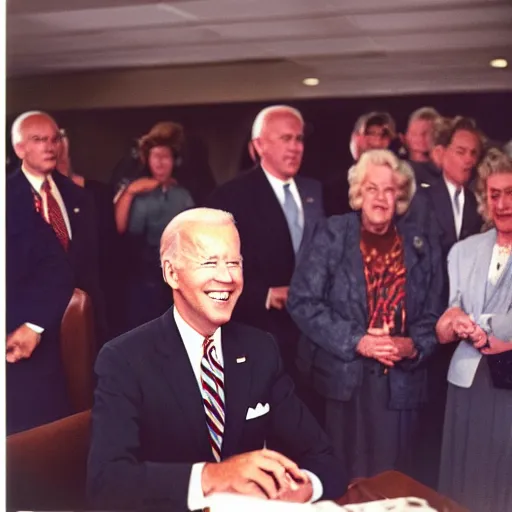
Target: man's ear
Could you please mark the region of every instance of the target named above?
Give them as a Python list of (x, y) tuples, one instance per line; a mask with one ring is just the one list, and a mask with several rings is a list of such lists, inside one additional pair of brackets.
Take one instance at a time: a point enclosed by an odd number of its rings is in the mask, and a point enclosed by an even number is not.
[(430, 157), (433, 162), (437, 167), (441, 168), (442, 167), (443, 157), (444, 159), (445, 148), (441, 145), (437, 145), (432, 148)]
[(21, 142), (18, 143), (13, 146), (13, 147), (16, 154), (19, 159), (22, 160), (24, 159), (25, 151), (24, 144)]
[(251, 139), (250, 143), (252, 146), (254, 150), (255, 155), (259, 160), (261, 157), (262, 147), (261, 138)]
[(164, 260), (163, 265), (162, 271), (164, 280), (172, 289), (176, 289), (179, 287), (178, 280), (178, 276), (175, 268), (168, 260)]

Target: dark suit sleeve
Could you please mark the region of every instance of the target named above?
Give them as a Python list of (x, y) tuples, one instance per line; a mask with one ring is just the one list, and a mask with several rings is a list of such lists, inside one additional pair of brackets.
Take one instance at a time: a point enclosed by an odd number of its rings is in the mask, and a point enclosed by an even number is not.
[(92, 414), (92, 431), (90, 451), (88, 460), (87, 491), (89, 499), (95, 508), (110, 509), (147, 509), (186, 510), (188, 488), (192, 464), (188, 463), (158, 463), (139, 460), (143, 400), (134, 369), (130, 365), (121, 352), (109, 344), (100, 351), (95, 368), (98, 380)]
[(15, 220), (8, 218), (7, 225), (6, 273), (7, 303), (7, 331), (11, 332), (27, 321), (46, 329), (58, 329), (63, 315), (72, 295), (74, 287), (73, 275), (65, 254), (51, 231), (50, 227), (40, 222), (34, 222), (30, 231), (17, 229)]
[(358, 357), (355, 350), (359, 341), (366, 331), (347, 315), (343, 315), (341, 306), (336, 309), (331, 306), (329, 295), (329, 290), (332, 278), (331, 265), (336, 266), (342, 264), (334, 254), (342, 254), (344, 240), (337, 234), (335, 229), (331, 229), (329, 219), (319, 223), (317, 230), (310, 245), (301, 257), (292, 279), (287, 304), (288, 310), (296, 323), (304, 334), (314, 343), (345, 362), (350, 362)]
[(300, 468), (308, 470), (318, 476), (323, 486), (322, 499), (337, 499), (345, 493), (348, 483), (348, 479), (340, 460), (336, 458), (332, 447), (326, 435), (308, 409), (296, 395), (291, 378), (282, 371), (282, 363), (276, 343), (271, 339), (272, 348), (267, 351), (273, 356), (274, 364), (273, 376), (274, 382), (271, 393), (271, 434), (267, 443), (268, 448), (281, 452), (298, 464)]

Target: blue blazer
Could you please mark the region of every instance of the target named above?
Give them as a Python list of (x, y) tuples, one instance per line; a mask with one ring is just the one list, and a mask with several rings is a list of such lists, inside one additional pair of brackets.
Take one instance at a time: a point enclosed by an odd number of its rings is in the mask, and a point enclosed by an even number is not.
[[(92, 433), (87, 480), (88, 494), (94, 507), (106, 510), (133, 509), (186, 510), (188, 487), (192, 464), (203, 461), (213, 462), (201, 393), (184, 345), (170, 309), (162, 316), (106, 344), (99, 354), (95, 367), (98, 379), (92, 416)], [(318, 476), (323, 484), (325, 499), (335, 499), (345, 492), (347, 485), (341, 462), (335, 457), (327, 438), (310, 413), (294, 394), (291, 379), (283, 373), (277, 345), (269, 334), (241, 324), (229, 323), (222, 327), (222, 347), (224, 362), (226, 406), (226, 423), (221, 455), (222, 459), (238, 454), (263, 448), (265, 440), (269, 448), (278, 450)], [(246, 419), (248, 408), (269, 403), (269, 413), (254, 419)]]
[[(296, 343), (299, 334), (297, 329), (286, 310), (266, 310), (265, 305), (269, 287), (289, 286), (296, 264), (296, 259), (286, 218), (279, 202), (261, 167), (256, 168), (240, 175), (218, 188), (207, 201), (208, 206), (228, 211), (234, 216), (241, 240), (241, 249), (244, 260), (244, 290), (235, 309), (233, 319), (263, 329), (275, 335), (280, 343)], [(299, 255), (309, 245), (317, 221), (324, 217), (321, 186), (316, 180), (296, 176), (295, 181), (302, 200), (304, 216), (304, 231)]]
[[(287, 308), (305, 336), (301, 340), (299, 347), (299, 365), (302, 371), (309, 373), (317, 391), (329, 398), (345, 401), (350, 399), (362, 380), (364, 358), (356, 352), (356, 346), (368, 327), (367, 295), (362, 256), (359, 248), (361, 227), (360, 214), (355, 212), (340, 216), (333, 216), (320, 225), (311, 244), (301, 260), (292, 281)], [(404, 241), (405, 263), (407, 272), (406, 291), (407, 330), (418, 351), (418, 356), (415, 360), (402, 361), (389, 371), (391, 397), (390, 407), (399, 409), (414, 408), (426, 400), (426, 373), (422, 364), (435, 349), (437, 342), (434, 329), (442, 310), (440, 299), (443, 282), (440, 249), (426, 237), (424, 233), (412, 223), (398, 220), (397, 228)]]

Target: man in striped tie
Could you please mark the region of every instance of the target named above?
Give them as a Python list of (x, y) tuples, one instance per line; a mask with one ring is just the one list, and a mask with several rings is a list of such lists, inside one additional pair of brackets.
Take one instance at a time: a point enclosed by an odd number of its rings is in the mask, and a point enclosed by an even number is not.
[(208, 506), (208, 496), (220, 492), (238, 493), (262, 498), (302, 502), (337, 498), (345, 492), (347, 482), (340, 462), (335, 457), (327, 438), (303, 403), (295, 395), (291, 379), (283, 372), (278, 346), (270, 334), (229, 320), (243, 287), (242, 260), (239, 236), (231, 214), (218, 210), (199, 208), (184, 212), (173, 219), (164, 232), (161, 242), (161, 260), (164, 279), (173, 290), (174, 306), (161, 317), (108, 343), (100, 353), (96, 366), (98, 380), (93, 411), (92, 441), (88, 469), (88, 491), (94, 508), (142, 508), (149, 507), (196, 510)]

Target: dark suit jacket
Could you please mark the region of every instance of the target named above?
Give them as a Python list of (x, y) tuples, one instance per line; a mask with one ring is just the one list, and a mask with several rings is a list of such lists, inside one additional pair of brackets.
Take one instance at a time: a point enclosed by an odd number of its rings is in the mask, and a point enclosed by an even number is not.
[[(298, 266), (291, 285), (288, 303), (288, 309), (306, 337), (301, 338), (299, 348), (300, 368), (309, 374), (318, 393), (336, 400), (349, 400), (362, 381), (363, 359), (356, 351), (357, 342), (367, 333), (368, 323), (367, 291), (362, 256), (360, 250), (360, 213), (353, 212), (342, 216), (333, 216), (318, 226), (317, 232), (306, 254)], [(390, 407), (400, 409), (414, 408), (426, 400), (426, 374), (423, 363), (433, 352), (437, 343), (434, 328), (441, 313), (440, 294), (442, 287), (442, 266), (439, 247), (431, 245), (421, 230), (401, 219), (395, 224), (403, 239), (406, 271), (406, 331), (413, 341), (419, 356), (414, 360), (402, 361), (389, 371), (390, 393)]]
[(30, 322), (45, 329), (40, 343), (30, 358), (13, 364), (7, 364), (6, 372), (7, 394), (7, 434), (33, 427), (59, 418), (70, 413), (61, 361), (58, 337), (61, 319), (73, 292), (74, 286), (73, 274), (66, 257), (51, 227), (36, 213), (32, 202), (32, 208), (24, 208), (24, 190), (8, 177), (6, 192), (6, 289), (7, 333), (11, 333), (24, 323)]
[[(72, 238), (67, 252), (64, 253), (73, 271), (75, 287), (80, 288), (90, 295), (94, 306), (95, 319), (98, 335), (103, 338), (105, 331), (104, 299), (99, 283), (98, 258), (98, 237), (96, 231), (96, 215), (93, 201), (88, 192), (77, 185), (56, 171), (52, 173), (52, 177), (63, 199), (71, 226)], [(20, 169), (8, 177), (8, 187), (11, 193), (17, 197), (16, 209), (21, 215), (34, 211), (34, 202), (30, 184)]]
[[(285, 310), (264, 309), (269, 287), (289, 286), (296, 264), (296, 257), (294, 253), (288, 226), (283, 210), (270, 184), (261, 168), (257, 168), (242, 174), (217, 189), (207, 202), (207, 206), (232, 212), (241, 238), (244, 272), (244, 290), (234, 312), (234, 319), (270, 332), (276, 336), (282, 348), (287, 350), (297, 342), (298, 330)], [(316, 222), (324, 216), (320, 183), (315, 180), (298, 176), (295, 181), (302, 199), (305, 223), (303, 237), (298, 257), (310, 241)]]
[[(99, 354), (96, 364), (98, 380), (92, 416), (92, 438), (88, 464), (88, 493), (94, 506), (106, 509), (131, 508), (186, 509), (188, 486), (192, 464), (203, 461), (213, 462), (202, 399), (196, 379), (170, 309), (162, 316), (106, 344)], [(224, 361), (226, 408), (226, 422), (221, 459), (245, 452), (260, 449), (266, 439), (268, 447), (278, 450), (318, 476), (324, 485), (324, 498), (335, 498), (345, 491), (347, 482), (339, 462), (334, 456), (326, 437), (309, 412), (294, 394), (290, 378), (282, 373), (280, 357), (275, 343), (269, 334), (240, 324), (230, 323), (222, 326), (222, 346)], [(251, 420), (246, 420), (247, 409), (258, 404), (270, 404), (270, 413)], [(236, 361), (245, 356), (245, 362)]]
[(440, 179), (442, 179), (442, 172), (432, 161), (424, 162), (408, 161), (414, 172), (416, 181), (418, 188), (426, 188), (426, 186), (431, 186), (435, 184)]

